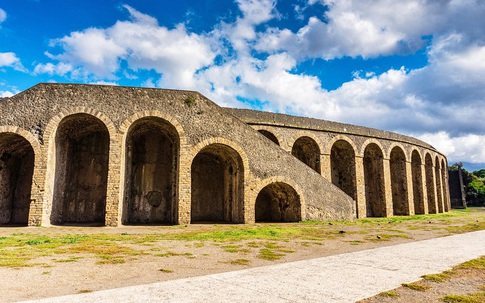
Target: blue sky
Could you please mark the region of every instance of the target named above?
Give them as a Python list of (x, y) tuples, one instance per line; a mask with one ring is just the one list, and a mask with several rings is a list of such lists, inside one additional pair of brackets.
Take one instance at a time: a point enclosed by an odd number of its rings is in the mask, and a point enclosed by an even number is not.
[(463, 0), (437, 1), (415, 0), (398, 1), (386, 0), (294, 0), (290, 1), (262, 0), (200, 0), (196, 1), (132, 0), (77, 1), (59, 0), (0, 0), (0, 97), (9, 97), (40, 82), (90, 83), (197, 90), (222, 106), (251, 108), (312, 117), (372, 127), (411, 135), (429, 142), (447, 155), (450, 163), (459, 161), (469, 163), (466, 167), (473, 169), (485, 166), (485, 1)]

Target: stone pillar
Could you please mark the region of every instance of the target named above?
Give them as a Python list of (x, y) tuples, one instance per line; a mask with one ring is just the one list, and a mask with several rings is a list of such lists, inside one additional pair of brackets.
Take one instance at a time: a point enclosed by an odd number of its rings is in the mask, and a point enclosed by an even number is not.
[(386, 217), (389, 217), (393, 215), (393, 211), (392, 192), (391, 182), (390, 163), (390, 159), (384, 157), (383, 162), (383, 172), (384, 174), (383, 179), (385, 195), (386, 215)]
[(119, 213), (120, 197), (123, 197), (120, 193), (120, 178), (122, 150), (122, 134), (116, 134), (115, 138), (110, 138), (109, 157), (109, 163), (107, 185), (106, 202), (105, 225), (108, 226), (117, 226), (120, 222)]
[(432, 169), (433, 183), (433, 187), (435, 200), (434, 203), (436, 211), (436, 213), (439, 213), (438, 202), (437, 186), (436, 179), (436, 172), (435, 165), (433, 164), (431, 169)]
[(355, 158), (356, 180), (357, 202), (357, 217), (360, 218), (365, 218), (367, 215), (366, 204), (365, 183), (364, 172), (364, 168), (363, 157), (357, 156)]
[(406, 162), (406, 177), (407, 185), (406, 183), (407, 191), (407, 195), (408, 205), (407, 203), (408, 212), (406, 212), (410, 215), (414, 215), (415, 214), (415, 210), (414, 203), (415, 203), (414, 199), (412, 173), (412, 163), (407, 161)]
[(424, 212), (425, 214), (429, 214), (428, 198), (426, 180), (426, 172), (424, 160), (421, 165), (422, 182), (421, 187), (422, 185), (423, 198), (424, 208)]
[(330, 154), (321, 154), (320, 157), (321, 173), (322, 177), (323, 177), (330, 182), (332, 182), (331, 160), (331, 158)]

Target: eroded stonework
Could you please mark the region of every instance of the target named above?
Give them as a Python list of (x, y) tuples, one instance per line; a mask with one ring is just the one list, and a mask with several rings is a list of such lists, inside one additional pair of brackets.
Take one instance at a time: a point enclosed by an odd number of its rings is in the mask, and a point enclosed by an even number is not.
[(39, 84), (10, 98), (0, 99), (0, 225), (59, 225), (63, 224), (116, 226), (122, 224), (187, 224), (194, 222), (250, 223), (255, 222), (342, 219), (371, 216), (385, 216), (445, 212), (450, 209), (446, 157), (424, 142), (398, 134), (356, 126), (320, 120), (254, 111), (221, 108), (197, 92), (127, 87), (61, 84)]

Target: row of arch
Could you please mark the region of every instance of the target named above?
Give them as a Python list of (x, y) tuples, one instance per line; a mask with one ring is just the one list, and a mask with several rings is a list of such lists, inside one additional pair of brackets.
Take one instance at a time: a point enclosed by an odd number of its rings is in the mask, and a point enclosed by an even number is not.
[[(408, 160), (402, 147), (398, 145), (393, 146), (389, 153), (388, 159), (386, 159), (382, 147), (379, 143), (371, 141), (363, 147), (363, 153), (359, 155), (356, 152), (356, 147), (349, 138), (336, 140), (332, 143), (323, 175), (358, 203), (357, 207), (358, 217), (384, 217), (392, 215), (403, 215), (447, 212), (450, 208), (448, 188), (447, 166), (445, 159), (435, 156), (434, 161), (430, 153), (426, 153), (424, 159), (416, 148), (411, 151), (411, 160)], [(322, 175), (322, 154), (319, 144), (312, 138), (308, 136), (301, 136), (295, 140), (291, 148), (291, 154), (300, 160), (318, 173)], [(259, 132), (274, 143), (280, 145), (278, 138), (267, 129), (260, 129)], [(358, 178), (363, 181), (364, 186), (359, 196)], [(390, 175), (386, 181), (386, 170)], [(365, 212), (359, 214), (359, 210)], [(390, 186), (385, 187), (388, 182)]]
[[(112, 146), (113, 138), (108, 126), (96, 116), (88, 113), (75, 113), (64, 116), (55, 127), (49, 149), (49, 163), (44, 171), (46, 183), (45, 200), (51, 201), (49, 213), (50, 224), (59, 225), (104, 225), (106, 220), (108, 187), (111, 179), (110, 174), (120, 174), (111, 170), (109, 157), (113, 157)], [(179, 191), (180, 155), (186, 151), (181, 149), (181, 138), (179, 129), (168, 121), (156, 116), (149, 116), (136, 119), (127, 128), (123, 153), (124, 163), (122, 167), (121, 224), (177, 224), (179, 216)], [(213, 143), (204, 146), (195, 153), (190, 166), (190, 183), (191, 187), (190, 223), (213, 222), (244, 223), (244, 187), (246, 166), (240, 153), (228, 144)], [(34, 176), (40, 165), (36, 158), (41, 157), (40, 151), (34, 149), (35, 142), (26, 138), (25, 133), (13, 131), (0, 132), (0, 225), (28, 225), (30, 216), (32, 189), (37, 186)], [(259, 192), (254, 201), (255, 221), (301, 221), (301, 197), (294, 187), (281, 181), (267, 183)]]

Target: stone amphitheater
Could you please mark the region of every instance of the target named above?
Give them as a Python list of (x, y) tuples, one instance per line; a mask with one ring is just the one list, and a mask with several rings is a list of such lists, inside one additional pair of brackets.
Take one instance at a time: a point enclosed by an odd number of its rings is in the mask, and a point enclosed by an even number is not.
[(17, 225), (103, 225), (110, 226), (146, 224), (183, 224), (213, 222), (242, 223), (364, 218), (448, 212), (450, 208), (446, 157), (430, 145), (414, 138), (380, 130), (314, 119), (249, 110), (221, 108), (198, 92), (160, 89), (70, 84), (39, 84), (12, 97), (0, 99), (0, 226)]

